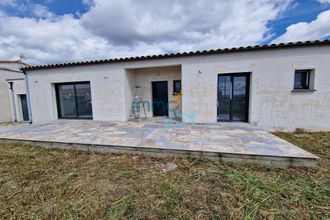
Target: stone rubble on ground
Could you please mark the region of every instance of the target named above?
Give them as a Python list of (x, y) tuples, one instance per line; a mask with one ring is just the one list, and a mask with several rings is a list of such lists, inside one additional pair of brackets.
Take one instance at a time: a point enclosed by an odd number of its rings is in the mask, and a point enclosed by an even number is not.
[(165, 167), (164, 171), (167, 172), (169, 172), (177, 170), (178, 166), (174, 163), (167, 163), (165, 166)]

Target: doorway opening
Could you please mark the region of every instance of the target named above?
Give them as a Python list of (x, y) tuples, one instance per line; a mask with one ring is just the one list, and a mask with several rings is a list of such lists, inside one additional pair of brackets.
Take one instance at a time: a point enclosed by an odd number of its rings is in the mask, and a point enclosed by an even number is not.
[(29, 121), (29, 116), (28, 107), (27, 98), (25, 94), (21, 95), (18, 96), (20, 96), (21, 104), (22, 115), (23, 121)]
[(55, 84), (57, 101), (58, 115), (59, 119), (92, 119), (92, 102), (91, 93), (90, 82), (76, 82), (72, 83), (63, 83)]
[(219, 122), (224, 121), (229, 121), (229, 122), (233, 121), (248, 122), (249, 97), (250, 73), (236, 73), (232, 74), (218, 74), (218, 96), (217, 119)]
[(152, 105), (153, 109), (153, 115), (154, 117), (161, 116), (168, 116), (168, 82), (166, 81), (159, 81), (155, 82), (152, 82), (152, 95), (153, 101)]

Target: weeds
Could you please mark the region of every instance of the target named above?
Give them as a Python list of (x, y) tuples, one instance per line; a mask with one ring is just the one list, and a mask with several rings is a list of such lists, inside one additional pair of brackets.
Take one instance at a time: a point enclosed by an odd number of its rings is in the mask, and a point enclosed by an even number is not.
[[(142, 156), (136, 156), (121, 154), (89, 154), (84, 152), (53, 150), (23, 145), (0, 145), (0, 218), (9, 219), (18, 218), (25, 219), (29, 218), (76, 219), (178, 219), (262, 219), (267, 218), (286, 219), (329, 218), (330, 178), (329, 173), (330, 133), (316, 133), (300, 132), (291, 134), (285, 133), (275, 134), (321, 157), (319, 165), (315, 168), (272, 168), (251, 164), (243, 164), (226, 163), (194, 158), (181, 159), (177, 158), (157, 158)], [(178, 164), (178, 170), (171, 172), (164, 172), (164, 168), (168, 162)]]

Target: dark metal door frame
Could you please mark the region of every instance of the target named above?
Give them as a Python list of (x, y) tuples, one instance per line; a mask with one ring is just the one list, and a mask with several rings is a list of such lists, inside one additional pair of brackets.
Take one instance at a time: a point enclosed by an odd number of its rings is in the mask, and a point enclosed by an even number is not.
[[(217, 85), (217, 104), (218, 102), (217, 109), (217, 121), (220, 122), (248, 122), (249, 120), (249, 109), (250, 89), (250, 72), (243, 72), (239, 73), (234, 73), (218, 74)], [(245, 93), (246, 101), (246, 109), (245, 107), (246, 120), (242, 121), (234, 121), (233, 118), (233, 101), (232, 101), (234, 97), (233, 98), (234, 92), (233, 79), (234, 77), (238, 77), (241, 76), (246, 76), (246, 95)], [(230, 110), (229, 120), (220, 120), (218, 119), (220, 98), (219, 95), (219, 82), (220, 76), (230, 76), (231, 86), (231, 91)]]
[(158, 115), (155, 115), (155, 102), (154, 104), (155, 96), (155, 85), (159, 83), (166, 83), (166, 94), (165, 109), (166, 107), (165, 111), (165, 115), (163, 116), (167, 116), (169, 115), (168, 108), (168, 81), (152, 81), (152, 104), (153, 116), (155, 117)]
[(22, 117), (23, 121), (29, 121), (28, 107), (27, 104), (27, 96), (24, 94), (18, 96), (20, 96), (21, 103)]

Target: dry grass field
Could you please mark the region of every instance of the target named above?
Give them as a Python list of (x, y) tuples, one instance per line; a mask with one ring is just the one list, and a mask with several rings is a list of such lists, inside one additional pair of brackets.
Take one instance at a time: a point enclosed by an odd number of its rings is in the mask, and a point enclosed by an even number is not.
[[(83, 152), (46, 149), (32, 146), (8, 144), (0, 144), (0, 218), (7, 219), (19, 218), (24, 219), (64, 219), (220, 219), (261, 219), (266, 218), (293, 219), (330, 218), (330, 133), (275, 133), (279, 136), (313, 153), (321, 158), (319, 165), (315, 168), (273, 168), (251, 164), (239, 164), (219, 162), (193, 158), (158, 158), (120, 154), (94, 154)], [(179, 167), (174, 171), (164, 171), (167, 163), (175, 163)]]

